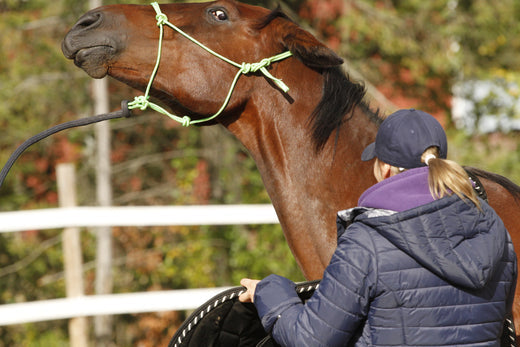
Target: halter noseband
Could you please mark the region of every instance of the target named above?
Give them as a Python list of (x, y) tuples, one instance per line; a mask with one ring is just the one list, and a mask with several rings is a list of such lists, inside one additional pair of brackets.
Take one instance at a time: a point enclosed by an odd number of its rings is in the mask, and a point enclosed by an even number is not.
[[(140, 108), (142, 111), (149, 107), (154, 110), (167, 116), (180, 123), (184, 126), (209, 121), (219, 116), (228, 104), (236, 84), (241, 75), (259, 71), (266, 77), (273, 81), (280, 89), (287, 93), (289, 89), (281, 79), (276, 78), (270, 74), (266, 68), (272, 63), (289, 57), (293, 54), (289, 51), (264, 59), (257, 63), (245, 63), (239, 64), (215, 52), (187, 34), (177, 27), (168, 21), (167, 16), (161, 12), (160, 7), (157, 2), (153, 2), (152, 5), (157, 14), (156, 16), (157, 24), (160, 28), (160, 32), (157, 57), (155, 66), (151, 76), (144, 95), (135, 97), (133, 101), (128, 104), (128, 109)], [(212, 116), (202, 119), (193, 120), (188, 116), (180, 117), (170, 113), (165, 109), (149, 100), (149, 93), (160, 63), (162, 48), (164, 25), (168, 26), (203, 49), (222, 60), (240, 69), (235, 76), (228, 93), (220, 109)]]

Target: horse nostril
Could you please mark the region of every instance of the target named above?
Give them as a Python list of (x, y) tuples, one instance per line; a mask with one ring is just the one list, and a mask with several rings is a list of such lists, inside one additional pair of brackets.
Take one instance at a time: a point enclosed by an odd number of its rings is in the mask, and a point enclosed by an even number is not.
[(82, 16), (75, 25), (73, 29), (91, 29), (96, 27), (100, 25), (102, 21), (102, 13), (98, 12), (89, 12)]
[(89, 41), (88, 37), (91, 36), (90, 30), (100, 27), (103, 22), (104, 16), (102, 12), (94, 10), (83, 15), (76, 23), (67, 34), (62, 42), (62, 51), (67, 58), (74, 59), (81, 48), (92, 46), (92, 42)]

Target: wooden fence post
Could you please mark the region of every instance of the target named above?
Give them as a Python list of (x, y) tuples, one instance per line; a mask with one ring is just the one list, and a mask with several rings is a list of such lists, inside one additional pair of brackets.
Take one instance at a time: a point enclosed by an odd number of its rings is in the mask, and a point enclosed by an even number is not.
[[(65, 272), (66, 292), (67, 297), (75, 297), (84, 295), (84, 289), (82, 269), (83, 264), (80, 235), (80, 229), (76, 227), (69, 227), (64, 229), (63, 236), (64, 272)], [(58, 194), (60, 207), (72, 207), (77, 206), (75, 169), (73, 164), (68, 163), (64, 164), (59, 164), (56, 169), (57, 178)], [(87, 317), (77, 317), (69, 320), (70, 347), (88, 347), (87, 322)]]

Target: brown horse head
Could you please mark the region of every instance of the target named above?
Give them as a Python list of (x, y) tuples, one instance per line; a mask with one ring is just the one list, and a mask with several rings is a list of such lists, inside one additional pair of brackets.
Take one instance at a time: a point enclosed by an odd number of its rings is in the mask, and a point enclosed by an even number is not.
[[(164, 4), (159, 6), (170, 22), (212, 50), (237, 63), (253, 63), (288, 50), (302, 63), (315, 68), (335, 66), (342, 64), (342, 59), (307, 32), (297, 26), (279, 11), (273, 11), (228, 0), (191, 4)], [(92, 10), (81, 17), (63, 40), (62, 49), (66, 57), (72, 60), (92, 77), (101, 78), (107, 74), (141, 91), (145, 89), (156, 61), (159, 35), (155, 12), (152, 6), (126, 5), (111, 5)], [(210, 54), (173, 30), (165, 26), (161, 62), (151, 93), (163, 101), (175, 112), (189, 115), (195, 118), (214, 113), (220, 106), (236, 73), (237, 68)], [(251, 90), (259, 90), (253, 85), (267, 82), (262, 78), (241, 78), (228, 108), (228, 112), (242, 108), (251, 95)]]

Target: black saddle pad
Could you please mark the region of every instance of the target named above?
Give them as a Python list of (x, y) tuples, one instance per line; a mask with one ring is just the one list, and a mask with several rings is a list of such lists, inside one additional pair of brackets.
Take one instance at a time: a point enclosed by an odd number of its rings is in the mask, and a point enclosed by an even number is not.
[[(245, 291), (245, 287), (235, 287), (219, 294), (206, 302), (189, 316), (170, 340), (169, 347), (197, 347), (201, 346), (222, 347), (240, 347), (251, 346), (274, 347), (279, 345), (266, 333), (262, 326), (254, 304), (238, 302), (238, 296)], [(297, 284), (295, 289), (303, 303), (311, 296), (319, 285), (319, 281), (311, 281)]]

